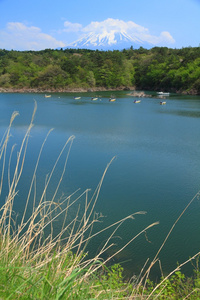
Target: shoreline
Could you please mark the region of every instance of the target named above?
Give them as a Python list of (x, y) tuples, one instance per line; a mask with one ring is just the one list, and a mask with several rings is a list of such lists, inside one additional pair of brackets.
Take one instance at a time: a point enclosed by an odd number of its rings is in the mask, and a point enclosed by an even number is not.
[(4, 88), (0, 87), (0, 93), (72, 93), (81, 92), (79, 93), (86, 92), (91, 92), (110, 91), (135, 91), (135, 87), (127, 87), (109, 88), (102, 87), (88, 88), (64, 88), (56, 89), (48, 88), (50, 89), (34, 88)]
[[(124, 87), (110, 88), (103, 87), (83, 88), (59, 88), (61, 89), (51, 88), (46, 89), (40, 88), (16, 88), (12, 87), (6, 88), (0, 87), (0, 93), (80, 93), (89, 92), (93, 93), (98, 92), (104, 92), (108, 91), (112, 92), (117, 91), (125, 91), (134, 93), (134, 96), (142, 97), (146, 96), (145, 91), (137, 90), (135, 86), (130, 87), (126, 87), (122, 86)], [(185, 95), (191, 95), (196, 96), (200, 95), (197, 90), (193, 89), (189, 91), (178, 90), (180, 91), (172, 91), (172, 93), (180, 94)], [(156, 91), (151, 91), (154, 92), (158, 92)]]

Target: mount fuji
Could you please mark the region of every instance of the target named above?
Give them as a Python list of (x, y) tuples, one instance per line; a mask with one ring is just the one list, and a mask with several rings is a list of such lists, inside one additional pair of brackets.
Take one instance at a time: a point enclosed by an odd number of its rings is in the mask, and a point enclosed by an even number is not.
[(68, 45), (68, 47), (73, 48), (97, 50), (120, 50), (129, 48), (133, 45), (133, 48), (138, 48), (141, 46), (146, 48), (150, 48), (155, 45), (146, 42), (141, 39), (140, 38), (129, 35), (128, 33), (124, 31), (119, 31), (113, 30), (109, 32), (99, 33), (99, 34), (92, 32), (90, 32), (74, 42)]

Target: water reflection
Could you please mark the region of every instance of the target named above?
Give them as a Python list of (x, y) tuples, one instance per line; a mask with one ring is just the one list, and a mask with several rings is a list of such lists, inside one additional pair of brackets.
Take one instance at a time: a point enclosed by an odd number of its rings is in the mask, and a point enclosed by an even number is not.
[(184, 117), (199, 118), (200, 118), (200, 111), (196, 110), (182, 110), (178, 109), (176, 110), (164, 111), (161, 113), (166, 113), (179, 116)]

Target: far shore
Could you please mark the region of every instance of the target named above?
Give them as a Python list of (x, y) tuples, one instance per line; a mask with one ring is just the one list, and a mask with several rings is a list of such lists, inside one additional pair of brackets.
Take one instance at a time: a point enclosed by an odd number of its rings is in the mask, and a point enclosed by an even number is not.
[(135, 87), (127, 87), (109, 88), (102, 87), (86, 88), (63, 88), (57, 89), (51, 88), (47, 89), (39, 88), (10, 88), (12, 87), (6, 88), (0, 87), (0, 93), (65, 93), (70, 92), (74, 93), (79, 92), (90, 92), (109, 91), (123, 91), (121, 90), (130, 91), (134, 91), (135, 89)]
[[(126, 87), (122, 86), (124, 87), (110, 88), (103, 87), (83, 88), (78, 88), (80, 87), (74, 88), (68, 88), (70, 87), (64, 88), (46, 88), (48, 89), (40, 88), (18, 88), (12, 87), (6, 88), (0, 87), (0, 93), (78, 93), (91, 92), (112, 91), (128, 91), (130, 92), (132, 96), (140, 97), (144, 97), (147, 96), (144, 91), (140, 91), (136, 90), (136, 87)], [(177, 91), (170, 91), (170, 92), (179, 94), (188, 95), (199, 95), (198, 91), (195, 89), (193, 89), (189, 91), (181, 91), (183, 90)], [(158, 91), (153, 91), (156, 92)]]

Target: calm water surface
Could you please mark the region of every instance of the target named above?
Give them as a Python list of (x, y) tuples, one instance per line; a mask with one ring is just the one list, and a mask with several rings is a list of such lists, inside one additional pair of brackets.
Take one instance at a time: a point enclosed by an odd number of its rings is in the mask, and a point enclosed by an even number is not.
[[(176, 219), (188, 203), (200, 188), (200, 97), (171, 95), (167, 100), (167, 105), (159, 106), (159, 99), (155, 97), (143, 98), (139, 104), (133, 104), (133, 97), (126, 92), (115, 92), (116, 102), (111, 103), (107, 100), (110, 96), (109, 92), (99, 92), (101, 100), (91, 101), (92, 94), (80, 94), (81, 100), (74, 100), (74, 94), (52, 94), (51, 98), (44, 98), (44, 94), (0, 94), (0, 131), (1, 137), (9, 123), (10, 117), (13, 111), (17, 110), (20, 114), (15, 121), (12, 130), (11, 144), (20, 142), (31, 118), (35, 99), (38, 106), (27, 154), (27, 162), (25, 166), (23, 180), (17, 200), (16, 210), (21, 211), (24, 205), (25, 189), (30, 180), (40, 147), (49, 129), (54, 128), (48, 139), (43, 153), (37, 178), (38, 189), (42, 188), (45, 180), (45, 175), (49, 173), (57, 156), (65, 142), (71, 135), (75, 136), (66, 171), (61, 188), (62, 192), (68, 194), (80, 187), (82, 190), (89, 188), (94, 191), (108, 162), (116, 156), (108, 171), (103, 184), (97, 205), (95, 210), (104, 214), (103, 227), (138, 211), (146, 211), (148, 214), (135, 216), (135, 220), (129, 220), (123, 224), (112, 241), (119, 247), (129, 240), (142, 229), (156, 221), (160, 221), (159, 225), (149, 230), (146, 236), (143, 234), (115, 258), (115, 262), (120, 262), (130, 274), (139, 272), (144, 264), (147, 258), (153, 258)], [(164, 272), (168, 272), (176, 266), (177, 260), (179, 264), (200, 250), (200, 200), (196, 199), (180, 220), (171, 235), (167, 243), (159, 256)], [(91, 253), (95, 253), (107, 235), (95, 239), (90, 249)], [(160, 272), (155, 267), (154, 276)], [(55, 180), (59, 173), (59, 169), (55, 174)], [(190, 267), (183, 269), (189, 273)], [(107, 256), (112, 253), (108, 251)]]

